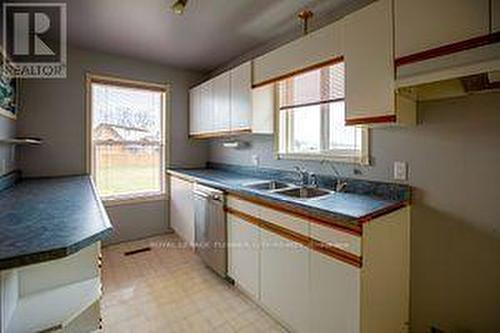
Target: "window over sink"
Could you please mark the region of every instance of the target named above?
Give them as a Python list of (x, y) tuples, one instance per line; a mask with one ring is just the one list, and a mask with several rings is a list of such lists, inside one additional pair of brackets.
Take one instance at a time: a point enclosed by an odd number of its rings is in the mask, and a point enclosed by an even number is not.
[(277, 141), (277, 158), (294, 159), (310, 159), (329, 160), (365, 164), (369, 164), (368, 143), (368, 129), (349, 126), (345, 126), (345, 91), (344, 87), (345, 73), (343, 60), (326, 66), (293, 76), (278, 82), (279, 100), (279, 115)]

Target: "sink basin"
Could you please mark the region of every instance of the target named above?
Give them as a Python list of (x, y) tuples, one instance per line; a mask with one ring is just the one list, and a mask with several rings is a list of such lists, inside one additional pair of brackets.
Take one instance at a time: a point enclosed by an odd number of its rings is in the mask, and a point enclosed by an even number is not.
[(266, 181), (264, 182), (255, 183), (244, 185), (247, 187), (252, 189), (261, 190), (265, 190), (269, 191), (274, 190), (289, 188), (291, 185), (282, 182), (276, 181)]
[(312, 188), (303, 187), (299, 188), (296, 188), (275, 192), (281, 195), (298, 198), (316, 198), (321, 197), (327, 195), (331, 193), (331, 191), (323, 189), (317, 188)]

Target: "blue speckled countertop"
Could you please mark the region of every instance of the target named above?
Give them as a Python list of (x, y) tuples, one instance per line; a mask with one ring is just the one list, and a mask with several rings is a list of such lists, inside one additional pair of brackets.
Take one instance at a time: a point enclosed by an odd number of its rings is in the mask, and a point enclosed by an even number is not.
[(295, 210), (300, 209), (304, 210), (319, 217), (332, 218), (340, 222), (357, 225), (369, 219), (379, 216), (399, 208), (407, 204), (408, 200), (402, 198), (398, 199), (391, 199), (368, 195), (355, 193), (343, 193), (335, 192), (320, 198), (308, 199), (307, 200), (287, 197), (279, 194), (261, 190), (250, 189), (244, 185), (254, 182), (265, 180), (275, 180), (276, 178), (263, 177), (256, 175), (248, 175), (212, 168), (207, 168), (203, 169), (172, 169), (168, 171), (173, 175), (176, 175), (196, 181), (201, 184), (214, 187), (231, 193), (235, 193), (267, 200)]
[(7, 269), (59, 258), (72, 254), (89, 245), (110, 235), (112, 230), (112, 226), (92, 183), (88, 176), (72, 176), (66, 177), (31, 179), (22, 180), (17, 184), (0, 192), (0, 269)]

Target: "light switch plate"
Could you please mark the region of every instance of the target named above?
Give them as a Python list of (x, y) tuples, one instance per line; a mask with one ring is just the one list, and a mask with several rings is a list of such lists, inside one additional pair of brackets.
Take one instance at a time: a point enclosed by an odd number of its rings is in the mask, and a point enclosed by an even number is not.
[(397, 180), (403, 180), (403, 181), (407, 180), (408, 172), (408, 170), (407, 163), (402, 161), (395, 161), (394, 164), (394, 179)]

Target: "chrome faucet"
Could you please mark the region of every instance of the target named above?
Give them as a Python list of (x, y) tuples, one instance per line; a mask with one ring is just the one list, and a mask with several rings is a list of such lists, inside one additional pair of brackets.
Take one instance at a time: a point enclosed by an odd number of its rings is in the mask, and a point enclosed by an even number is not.
[(300, 185), (304, 187), (318, 187), (318, 182), (317, 177), (315, 174), (308, 171), (304, 168), (296, 165), (295, 169), (297, 172), (299, 176)]
[(312, 173), (309, 176), (309, 184), (310, 186), (315, 188), (319, 187), (318, 182), (318, 180), (316, 174)]
[(321, 161), (321, 163), (322, 164), (323, 164), (327, 163), (333, 171), (336, 177), (336, 181), (335, 190), (337, 192), (343, 192), (347, 186), (348, 184), (348, 182), (344, 179), (343, 181), (342, 177), (343, 178), (338, 170), (332, 162), (325, 160)]
[(306, 169), (299, 166), (296, 166), (294, 169), (296, 170), (299, 176), (299, 181), (301, 186), (307, 186), (307, 185), (309, 181), (309, 173)]

